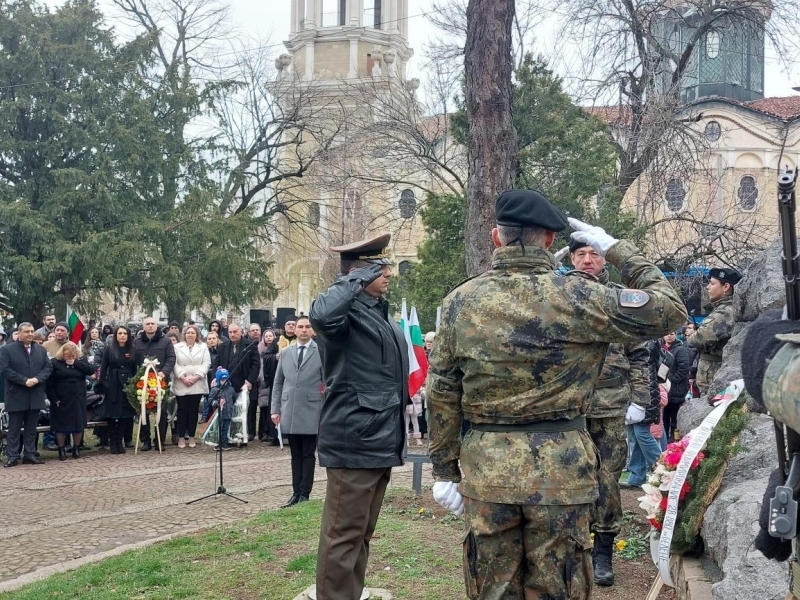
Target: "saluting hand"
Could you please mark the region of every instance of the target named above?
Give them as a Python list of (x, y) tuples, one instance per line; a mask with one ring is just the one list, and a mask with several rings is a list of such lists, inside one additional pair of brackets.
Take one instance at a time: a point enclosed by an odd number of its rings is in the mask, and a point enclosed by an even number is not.
[(348, 278), (361, 281), (365, 287), (383, 275), (383, 267), (380, 265), (371, 264), (369, 265), (355, 269), (348, 274)]
[(587, 244), (599, 254), (604, 257), (607, 253), (619, 240), (607, 234), (603, 228), (590, 225), (579, 220), (569, 217), (568, 219), (570, 226), (576, 231), (571, 234), (572, 239)]

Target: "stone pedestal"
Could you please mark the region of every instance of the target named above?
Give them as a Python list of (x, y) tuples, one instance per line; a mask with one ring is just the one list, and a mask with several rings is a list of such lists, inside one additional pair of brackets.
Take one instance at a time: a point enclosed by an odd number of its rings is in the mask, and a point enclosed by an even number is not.
[[(388, 590), (380, 588), (366, 588), (361, 596), (361, 600), (393, 600), (393, 595)], [(316, 600), (316, 585), (312, 585), (292, 600)]]

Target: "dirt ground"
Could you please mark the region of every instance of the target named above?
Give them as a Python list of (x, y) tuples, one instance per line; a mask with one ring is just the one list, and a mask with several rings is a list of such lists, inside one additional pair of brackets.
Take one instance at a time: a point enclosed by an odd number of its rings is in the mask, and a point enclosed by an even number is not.
[[(593, 600), (644, 600), (657, 575), (657, 571), (651, 560), (648, 547), (636, 558), (620, 556), (616, 551), (613, 562), (615, 574), (615, 584), (610, 587), (595, 586), (592, 595)], [(618, 539), (638, 539), (649, 531), (650, 526), (644, 517), (644, 513), (638, 506), (637, 497), (641, 495), (640, 491), (622, 489), (623, 508), (625, 512), (623, 529)], [(423, 493), (421, 497), (398, 495), (389, 501), (396, 510), (406, 510), (424, 508), (437, 515), (442, 515), (442, 508), (434, 502), (431, 495)], [(675, 594), (671, 588), (663, 588), (657, 600), (674, 600)], [(426, 543), (437, 544), (442, 540), (432, 539)]]

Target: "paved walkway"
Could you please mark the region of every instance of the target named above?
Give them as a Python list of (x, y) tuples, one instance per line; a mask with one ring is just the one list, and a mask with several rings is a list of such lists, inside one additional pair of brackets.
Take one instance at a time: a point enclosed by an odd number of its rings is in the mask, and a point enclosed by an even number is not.
[[(106, 451), (89, 450), (81, 460), (58, 461), (55, 453), (43, 452), (44, 465), (23, 465), (10, 469), (0, 469), (0, 512), (3, 516), (3, 525), (0, 529), (0, 590), (12, 588), (51, 571), (52, 567), (95, 555), (99, 557), (111, 550), (142, 543), (179, 532), (186, 532), (238, 520), (263, 510), (277, 508), (291, 496), (291, 476), (289, 450), (252, 442), (248, 447), (229, 451), (224, 456), (225, 485), (229, 492), (249, 502), (245, 504), (226, 497), (216, 497), (191, 505), (186, 502), (217, 491), (218, 470), (213, 449), (206, 447), (179, 449), (172, 445), (161, 455), (154, 451), (134, 455), (130, 448), (125, 455), (113, 456)], [(411, 488), (411, 464), (393, 470), (392, 487)], [(324, 496), (325, 470), (317, 468), (312, 498)], [(423, 484), (431, 485), (430, 465), (424, 465)]]

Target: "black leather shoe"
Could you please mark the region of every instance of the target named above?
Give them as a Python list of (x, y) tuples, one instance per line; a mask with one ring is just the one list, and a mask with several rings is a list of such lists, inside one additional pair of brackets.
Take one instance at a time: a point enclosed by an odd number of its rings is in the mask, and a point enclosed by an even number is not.
[(58, 452), (59, 460), (61, 461), (65, 461), (66, 459), (66, 452), (65, 448), (61, 447), (62, 448), (58, 448)]
[(81, 458), (80, 452), (80, 448), (76, 446), (74, 446), (72, 450), (72, 457), (73, 459), (77, 459)]
[(22, 463), (25, 464), (44, 464), (44, 461), (37, 457), (29, 458), (28, 459), (27, 457), (22, 459)]
[(298, 503), (305, 502), (309, 501), (309, 497), (305, 496), (300, 496), (298, 500)]
[(14, 467), (18, 465), (20, 460), (16, 459), (12, 459), (14, 460), (8, 460), (8, 461), (4, 463), (4, 467)]
[(145, 452), (148, 451), (152, 450), (152, 444), (150, 440), (146, 440), (142, 444), (141, 450)]
[(299, 502), (300, 500), (300, 496), (296, 495), (292, 495), (288, 502), (281, 506), (281, 508), (287, 508), (293, 506)]

